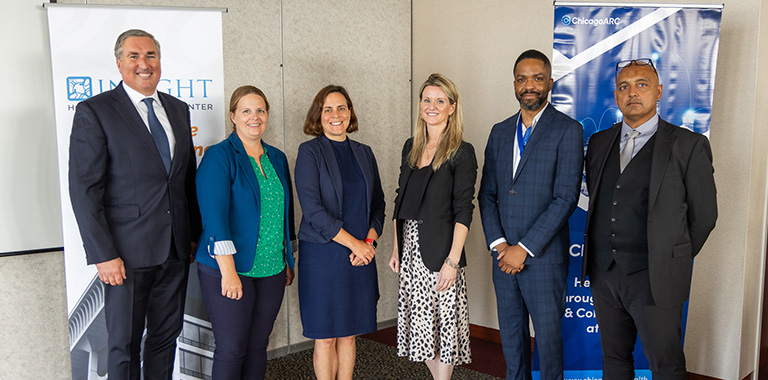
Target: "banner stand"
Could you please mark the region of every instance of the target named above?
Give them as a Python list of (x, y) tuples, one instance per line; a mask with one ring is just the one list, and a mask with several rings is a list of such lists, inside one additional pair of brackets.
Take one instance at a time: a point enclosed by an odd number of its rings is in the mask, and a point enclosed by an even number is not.
[[(604, 3), (566, 2), (556, 1), (554, 14), (553, 75), (552, 104), (558, 109), (580, 122), (584, 129), (584, 151), (592, 133), (606, 129), (623, 119), (614, 99), (616, 63), (622, 60), (650, 57), (658, 71), (663, 89), (663, 95), (657, 106), (659, 114), (666, 121), (709, 136), (721, 17), (723, 5), (697, 4)], [(564, 359), (565, 378), (576, 380), (597, 380), (602, 378), (602, 355), (599, 336), (600, 328), (596, 321), (589, 282), (582, 286), (581, 281), (582, 251), (588, 201), (586, 185), (583, 179), (579, 205), (569, 220), (571, 244), (565, 315), (563, 321)], [(638, 338), (634, 353), (637, 379), (651, 379), (651, 373)], [(537, 356), (534, 356), (534, 369), (538, 369)]]

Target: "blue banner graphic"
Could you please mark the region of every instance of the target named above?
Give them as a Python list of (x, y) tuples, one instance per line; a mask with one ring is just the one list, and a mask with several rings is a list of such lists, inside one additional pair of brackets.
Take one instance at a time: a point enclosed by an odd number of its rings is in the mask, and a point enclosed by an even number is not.
[[(664, 94), (658, 104), (659, 115), (667, 121), (709, 136), (721, 15), (721, 6), (706, 8), (693, 8), (646, 6), (642, 4), (586, 5), (561, 4), (555, 3), (554, 19), (553, 74), (552, 104), (559, 110), (580, 121), (584, 128), (584, 150), (592, 133), (609, 128), (623, 118), (614, 100), (616, 63), (622, 60), (650, 57), (658, 71)], [(567, 307), (563, 321), (564, 357), (565, 379), (582, 380), (598, 380), (602, 378), (601, 350), (599, 336), (600, 330), (596, 320), (589, 285), (581, 286), (581, 253), (588, 201), (585, 183), (582, 183), (582, 192), (577, 210), (570, 219), (571, 256), (568, 280)], [(638, 338), (635, 354), (636, 379), (652, 379)], [(534, 355), (534, 368), (538, 369), (538, 355)]]

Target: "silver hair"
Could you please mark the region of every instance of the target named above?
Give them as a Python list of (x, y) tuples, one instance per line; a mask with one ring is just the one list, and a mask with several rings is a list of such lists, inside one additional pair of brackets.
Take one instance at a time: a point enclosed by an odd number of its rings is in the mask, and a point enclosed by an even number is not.
[(155, 39), (153, 35), (143, 30), (137, 29), (129, 29), (121, 34), (117, 39), (115, 44), (114, 51), (115, 57), (120, 61), (122, 56), (123, 51), (123, 47), (125, 40), (131, 37), (146, 37), (152, 39), (157, 48), (158, 59), (160, 56), (160, 46), (159, 42)]

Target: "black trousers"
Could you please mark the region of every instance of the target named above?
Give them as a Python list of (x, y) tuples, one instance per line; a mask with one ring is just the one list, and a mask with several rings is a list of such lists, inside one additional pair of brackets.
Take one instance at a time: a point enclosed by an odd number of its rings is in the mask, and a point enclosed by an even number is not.
[(640, 337), (654, 380), (683, 380), (687, 378), (682, 342), (682, 321), (683, 305), (667, 308), (661, 308), (655, 305), (651, 293), (648, 269), (628, 275), (623, 275), (614, 262), (606, 272), (597, 265), (591, 265), (590, 280), (603, 354), (603, 380), (630, 380), (635, 378), (633, 352), (637, 336)]
[(242, 283), (243, 293), (241, 300), (235, 300), (222, 296), (221, 277), (219, 269), (207, 267), (198, 263), (198, 272), (202, 293), (211, 322), (216, 345), (212, 372), (212, 380), (261, 380), (265, 377), (267, 361), (267, 349), (271, 332), (282, 303), (285, 290), (286, 274), (285, 270), (276, 275), (260, 278), (239, 276)]
[(183, 327), (183, 318), (189, 267), (188, 260), (177, 259), (173, 253), (170, 259), (161, 265), (146, 268), (132, 269), (126, 268), (126, 278), (121, 286), (105, 285), (105, 312), (108, 335), (108, 375), (110, 380), (139, 380), (141, 369), (141, 346), (143, 334), (146, 326), (146, 337), (143, 356), (144, 380), (171, 380), (174, 364), (176, 341)]

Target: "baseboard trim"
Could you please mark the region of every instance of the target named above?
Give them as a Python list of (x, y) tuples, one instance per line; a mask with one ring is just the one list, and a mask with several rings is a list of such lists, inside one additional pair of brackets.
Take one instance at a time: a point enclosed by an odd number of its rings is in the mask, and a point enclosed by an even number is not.
[(311, 340), (303, 342), (297, 343), (291, 345), (285, 346), (270, 350), (267, 353), (267, 359), (269, 360), (277, 358), (298, 352), (299, 352), (313, 348), (314, 344), (314, 340)]
[[(688, 372), (687, 375), (687, 379), (690, 380), (723, 380), (718, 378), (717, 378), (699, 374)], [(744, 379), (749, 379), (751, 375), (749, 375)]]
[(473, 324), (469, 325), (470, 332), (470, 336), (492, 342), (496, 343), (501, 344), (500, 332), (496, 329), (486, 327)]
[(397, 318), (387, 320), (378, 322), (377, 325), (377, 331), (388, 328), (397, 326)]

